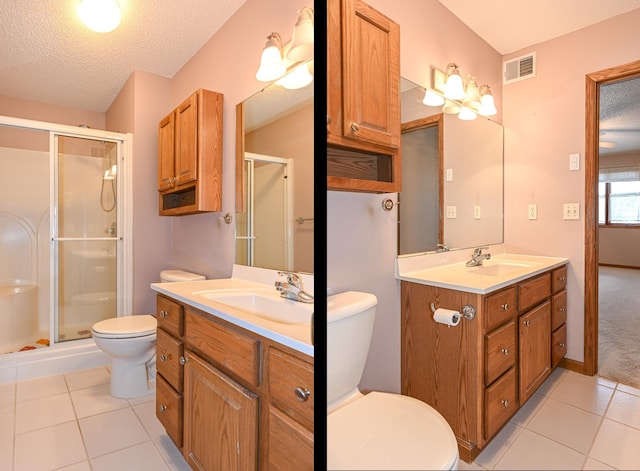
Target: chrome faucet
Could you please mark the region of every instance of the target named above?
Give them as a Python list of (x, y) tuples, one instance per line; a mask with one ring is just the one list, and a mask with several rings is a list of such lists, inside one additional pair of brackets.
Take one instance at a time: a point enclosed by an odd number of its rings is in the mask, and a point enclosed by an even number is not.
[(483, 260), (490, 259), (491, 255), (488, 253), (483, 254), (481, 250), (488, 250), (488, 247), (480, 247), (475, 249), (470, 260), (466, 262), (465, 266), (472, 267), (482, 265)]
[(276, 281), (275, 284), (276, 289), (281, 293), (281, 297), (304, 303), (314, 303), (314, 297), (308, 293), (304, 291), (302, 280), (298, 274), (286, 271), (277, 271), (278, 275), (282, 276), (286, 276), (286, 282)]

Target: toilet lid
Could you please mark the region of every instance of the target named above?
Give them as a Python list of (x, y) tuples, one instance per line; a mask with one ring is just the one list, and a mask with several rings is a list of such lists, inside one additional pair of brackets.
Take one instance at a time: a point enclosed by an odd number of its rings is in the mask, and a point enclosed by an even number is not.
[(92, 329), (95, 336), (113, 338), (129, 338), (140, 337), (155, 334), (157, 325), (156, 317), (149, 315), (132, 315), (106, 319), (98, 322), (94, 324)]
[(377, 470), (381, 469), (408, 470), (414, 469), (443, 470), (452, 469), (458, 461), (457, 441), (449, 425), (437, 411), (427, 404), (414, 398), (391, 393), (372, 392), (329, 414), (327, 418), (327, 431), (328, 469), (358, 469)]

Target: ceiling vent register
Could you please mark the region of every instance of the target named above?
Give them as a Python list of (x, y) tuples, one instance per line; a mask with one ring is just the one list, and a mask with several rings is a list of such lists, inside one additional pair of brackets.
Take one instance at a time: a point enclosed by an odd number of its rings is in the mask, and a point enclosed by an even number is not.
[(504, 84), (507, 84), (518, 81), (535, 77), (536, 75), (536, 57), (535, 52), (530, 54), (523, 56), (504, 62), (503, 63), (503, 68)]

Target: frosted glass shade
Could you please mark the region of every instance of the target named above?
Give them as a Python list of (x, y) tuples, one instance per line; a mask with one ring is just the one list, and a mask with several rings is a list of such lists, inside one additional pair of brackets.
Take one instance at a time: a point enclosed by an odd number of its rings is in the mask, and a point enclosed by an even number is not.
[(83, 0), (78, 7), (78, 12), (81, 19), (85, 25), (94, 31), (103, 33), (112, 31), (120, 24), (121, 18), (121, 13), (116, 0)]

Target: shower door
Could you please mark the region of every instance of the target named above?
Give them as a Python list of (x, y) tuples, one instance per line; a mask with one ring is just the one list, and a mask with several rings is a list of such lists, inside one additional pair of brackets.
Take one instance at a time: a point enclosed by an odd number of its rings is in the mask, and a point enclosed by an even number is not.
[(292, 270), (293, 264), (292, 226), (293, 202), (292, 198), (293, 162), (289, 159), (245, 152), (245, 190), (246, 212), (237, 214), (236, 229), (236, 263), (263, 268)]
[(53, 156), (50, 160), (52, 180), (50, 221), (52, 245), (51, 262), (52, 296), (54, 313), (51, 317), (51, 329), (55, 343), (91, 337), (91, 326), (98, 321), (118, 315), (122, 308), (118, 291), (122, 256), (120, 231), (121, 219), (119, 208), (120, 171), (124, 141), (95, 139), (51, 132), (50, 137)]

